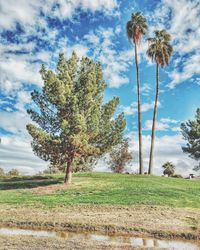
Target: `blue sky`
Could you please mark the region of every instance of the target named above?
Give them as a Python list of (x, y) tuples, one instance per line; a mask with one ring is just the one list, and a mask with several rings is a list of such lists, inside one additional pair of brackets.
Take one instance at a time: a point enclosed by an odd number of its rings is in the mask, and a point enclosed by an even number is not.
[[(148, 0), (141, 1), (99, 0), (76, 0), (72, 1), (58, 0), (37, 0), (33, 1), (25, 0), (9, 0), (5, 1), (0, 0), (0, 127), (0, 134), (2, 141), (0, 148), (0, 166), (8, 170), (15, 167), (24, 173), (34, 173), (45, 168), (47, 164), (33, 155), (30, 145), (30, 139), (24, 126), (30, 121), (25, 109), (30, 102), (30, 95), (31, 90), (42, 87), (39, 71), (41, 63), (45, 63), (51, 68), (55, 68), (59, 52), (63, 51), (68, 58), (74, 49), (80, 57), (86, 55), (102, 62), (103, 66), (105, 79), (108, 85), (105, 95), (105, 102), (115, 95), (120, 96), (120, 104), (117, 112), (125, 111), (127, 122), (126, 134), (130, 139), (130, 149), (133, 153), (134, 160), (131, 165), (131, 170), (136, 172), (138, 163), (137, 114), (136, 77), (134, 63), (134, 52), (133, 47), (127, 40), (125, 28), (132, 12), (141, 11), (148, 20), (149, 29), (141, 44), (140, 51), (141, 86), (142, 93), (143, 137), (144, 142), (145, 164), (147, 169), (151, 127), (155, 91), (155, 65), (146, 56), (147, 43), (145, 39), (153, 35), (153, 30), (165, 28), (172, 36), (172, 41), (174, 52), (169, 66), (161, 70), (160, 77), (161, 82), (158, 115), (155, 165), (157, 174), (161, 174), (161, 165), (168, 160), (174, 162), (177, 166), (177, 172), (184, 174), (190, 173), (195, 163), (181, 151), (181, 146), (184, 142), (179, 131), (180, 123), (194, 117), (196, 108), (200, 106), (200, 13), (200, 5), (198, 0), (181, 0), (177, 1), (169, 0), (152, 1)], [(99, 170), (106, 170), (105, 166), (98, 166)]]

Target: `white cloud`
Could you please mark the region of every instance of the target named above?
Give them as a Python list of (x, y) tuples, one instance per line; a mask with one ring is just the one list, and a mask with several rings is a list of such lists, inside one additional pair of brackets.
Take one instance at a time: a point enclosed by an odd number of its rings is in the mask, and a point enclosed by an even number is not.
[(0, 88), (8, 92), (13, 90), (14, 89), (20, 88), (23, 83), (32, 83), (38, 85), (42, 84), (41, 83), (41, 79), (39, 73), (40, 65), (38, 64), (33, 64), (25, 60), (18, 57), (18, 60), (14, 60), (13, 58), (8, 59), (5, 61), (3, 57), (0, 61)]
[(169, 123), (176, 124), (180, 121), (174, 120), (176, 119), (165, 118), (161, 118), (160, 121), (164, 123)]
[(89, 50), (89, 48), (82, 44), (74, 44), (73, 46), (69, 47), (67, 47), (61, 50), (65, 53), (66, 58), (69, 58), (71, 55), (73, 51), (75, 51), (80, 59), (81, 57), (86, 56), (87, 56), (87, 54)]
[[(40, 87), (42, 86), (42, 81), (39, 72), (41, 65), (41, 61), (46, 62), (50, 61), (51, 54), (46, 51), (41, 50), (34, 54), (33, 55), (32, 51), (35, 47), (35, 45), (32, 41), (31, 43), (23, 44), (23, 43), (19, 45), (7, 43), (6, 45), (1, 44), (0, 49), (1, 56), (0, 61), (0, 90), (9, 94), (13, 94), (13, 92), (19, 91), (23, 85), (28, 85), (32, 84), (36, 85)], [(19, 54), (15, 52), (24, 52)]]
[(29, 140), (24, 139), (20, 137), (14, 136), (1, 136), (1, 140), (0, 153), (1, 157), (0, 160), (0, 167), (2, 167), (7, 171), (12, 170), (10, 169), (15, 168), (19, 170), (22, 174), (33, 174), (37, 173), (42, 170), (44, 170), (47, 165), (47, 163), (41, 160), (36, 156), (33, 154)]
[(108, 15), (115, 15), (119, 14), (117, 10), (118, 5), (116, 0), (75, 0), (71, 1), (63, 0), (36, 0), (32, 1), (28, 0), (19, 0), (16, 2), (15, 0), (11, 0), (3, 1), (5, 0), (0, 0), (0, 27), (6, 29), (11, 29), (15, 28), (17, 22), (23, 27), (29, 28), (35, 25), (39, 26), (45, 20), (40, 16), (40, 12), (42, 12), (47, 16), (53, 16), (62, 19), (72, 18), (78, 8), (92, 12), (99, 11), (105, 12)]
[[(176, 125), (181, 122), (178, 121), (173, 119), (167, 118), (161, 118), (161, 119), (156, 121), (156, 131), (170, 131), (170, 130), (174, 132), (180, 131), (180, 127)], [(151, 129), (152, 131), (152, 120), (147, 120), (145, 121), (144, 130), (150, 131)]]
[(145, 96), (149, 96), (152, 90), (152, 87), (148, 84), (146, 83), (140, 86), (142, 87), (140, 89), (141, 95)]
[(40, 1), (38, 0), (34, 1), (20, 0), (16, 3), (16, 1), (15, 0), (11, 0), (3, 1), (5, 0), (0, 0), (0, 20), (1, 20), (0, 24), (1, 28), (4, 28), (9, 29), (14, 28), (17, 22), (21, 24), (22, 25), (33, 25), (37, 19), (39, 11), (44, 3), (44, 1)]
[(30, 122), (29, 116), (24, 112), (19, 111), (15, 112), (9, 112), (1, 111), (0, 114), (0, 126), (6, 130), (8, 132), (12, 133), (16, 135), (21, 135), (21, 136), (25, 134), (26, 132), (26, 125), (29, 121)]
[(85, 35), (84, 38), (86, 44), (90, 43), (89, 44), (94, 56), (94, 58), (102, 63), (103, 67), (104, 74), (108, 87), (114, 88), (118, 88), (123, 85), (128, 83), (130, 81), (129, 80), (126, 75), (127, 71), (129, 68), (129, 62), (128, 58), (124, 56), (125, 51), (119, 51), (118, 53), (116, 46), (115, 41), (120, 31), (120, 26), (117, 26), (115, 29), (111, 28), (103, 28), (101, 27), (94, 32), (90, 32), (90, 33)]
[(115, 15), (119, 13), (117, 12), (113, 12), (114, 8), (116, 11), (117, 5), (118, 7), (117, 2), (116, 0), (108, 0), (110, 1), (104, 0), (77, 0), (71, 1), (61, 0), (57, 0), (59, 1), (55, 1), (58, 5), (54, 12), (54, 15), (64, 19), (67, 17), (67, 18), (71, 18), (75, 12), (75, 10), (79, 7), (83, 9), (84, 10), (88, 10), (93, 12), (98, 11), (103, 11), (108, 14)]
[(100, 40), (100, 38), (96, 35), (94, 33), (90, 32), (90, 33), (85, 35), (84, 38), (85, 39), (86, 39), (88, 43), (90, 43), (94, 45), (95, 44), (99, 44)]
[[(183, 68), (180, 72), (178, 69), (176, 69), (169, 74), (172, 79), (173, 79), (169, 85), (170, 88), (173, 88), (178, 84), (192, 78), (195, 74), (200, 74), (200, 68), (199, 70), (200, 60), (200, 55), (195, 54), (191, 56), (190, 55), (187, 61), (183, 63)], [(200, 53), (200, 48), (199, 51)]]
[[(126, 116), (127, 115), (133, 115), (137, 113), (137, 104), (138, 106), (137, 102), (133, 102), (130, 106), (126, 106), (122, 107), (122, 109)], [(154, 102), (149, 102), (151, 103), (142, 103), (141, 108), (141, 112), (146, 112), (153, 109), (154, 107)], [(158, 107), (162, 106), (161, 105), (158, 101)]]
[(200, 10), (200, 5), (198, 0), (181, 0), (177, 1), (169, 0), (162, 0), (158, 6), (155, 10), (154, 14), (152, 19), (161, 26), (166, 28), (166, 25), (168, 25), (167, 30), (172, 36), (173, 41), (174, 53), (175, 57), (174, 63), (172, 59), (173, 71), (169, 75), (171, 79), (171, 83), (169, 84), (169, 88), (173, 88), (177, 85), (194, 77), (200, 74), (200, 55), (200, 42), (199, 44), (200, 36), (200, 20), (199, 16)]

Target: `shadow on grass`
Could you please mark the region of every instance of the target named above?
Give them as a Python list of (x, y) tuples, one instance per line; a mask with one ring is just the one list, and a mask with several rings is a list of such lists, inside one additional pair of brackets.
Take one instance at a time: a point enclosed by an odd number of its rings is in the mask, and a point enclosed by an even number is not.
[(34, 188), (35, 187), (46, 186), (60, 183), (64, 182), (62, 178), (56, 178), (56, 179), (51, 176), (32, 176), (30, 177), (14, 177), (7, 179), (0, 179), (0, 190), (20, 189)]

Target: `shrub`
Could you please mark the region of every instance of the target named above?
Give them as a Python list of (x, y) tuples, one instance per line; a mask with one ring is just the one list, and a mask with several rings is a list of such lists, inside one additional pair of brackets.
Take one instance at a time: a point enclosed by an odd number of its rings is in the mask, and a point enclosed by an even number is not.
[(170, 177), (179, 178), (183, 178), (183, 176), (179, 174), (175, 174)]

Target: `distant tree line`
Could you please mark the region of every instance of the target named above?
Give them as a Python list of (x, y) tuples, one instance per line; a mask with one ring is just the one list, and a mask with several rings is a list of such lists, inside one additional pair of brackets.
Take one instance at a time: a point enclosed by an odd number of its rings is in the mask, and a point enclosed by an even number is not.
[(6, 173), (4, 169), (0, 167), (0, 177), (11, 176), (19, 176), (20, 174), (20, 172), (16, 169), (11, 169), (11, 170), (7, 172)]

